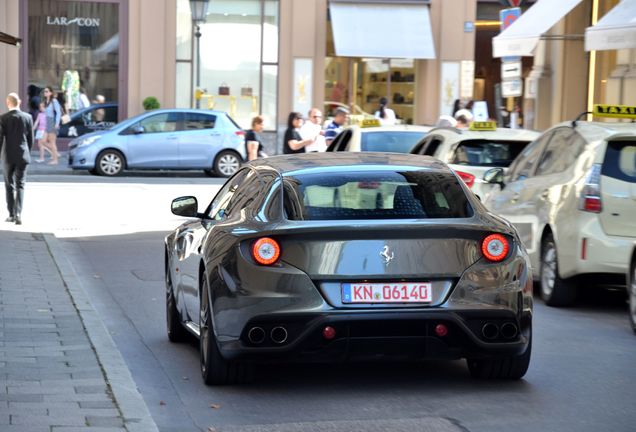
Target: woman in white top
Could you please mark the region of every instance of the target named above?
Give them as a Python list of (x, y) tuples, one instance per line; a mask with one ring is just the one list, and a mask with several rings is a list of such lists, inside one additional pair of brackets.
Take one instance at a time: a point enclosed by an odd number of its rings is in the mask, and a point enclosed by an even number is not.
[(388, 102), (387, 98), (383, 97), (379, 100), (380, 104), (379, 110), (375, 112), (375, 118), (379, 119), (381, 125), (385, 126), (396, 125), (396, 117), (395, 112), (391, 109), (387, 107)]

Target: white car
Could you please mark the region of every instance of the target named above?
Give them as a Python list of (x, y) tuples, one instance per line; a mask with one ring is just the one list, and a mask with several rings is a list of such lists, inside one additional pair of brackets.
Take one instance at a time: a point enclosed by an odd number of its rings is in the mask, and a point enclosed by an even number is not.
[[(474, 122), (471, 126), (471, 130), (465, 130), (447, 127), (432, 129), (424, 139), (417, 143), (410, 152), (414, 154), (427, 155), (435, 157), (448, 164), (476, 195), (485, 201), (489, 193), (494, 189), (493, 185), (486, 183), (482, 179), (485, 172), (494, 167), (501, 167), (505, 172), (512, 161), (532, 141), (538, 137), (540, 133), (528, 130), (518, 129), (497, 128), (490, 122)], [(478, 126), (483, 123), (485, 127)]]
[(430, 126), (404, 125), (388, 126), (376, 126), (379, 122), (365, 121), (362, 126), (356, 125), (348, 126), (336, 136), (327, 149), (328, 152), (346, 151), (353, 152), (369, 151), (376, 152), (384, 152), (409, 153), (410, 149), (432, 129)]
[(577, 293), (577, 282), (586, 283), (623, 284), (627, 273), (631, 276), (631, 304), (630, 313), (633, 325), (636, 330), (636, 289), (634, 285), (636, 258), (636, 123), (607, 123), (578, 121), (562, 123), (546, 131), (517, 157), (505, 177), (501, 168), (490, 169), (483, 178), (494, 184), (499, 183), (503, 189), (491, 193), (486, 203), (489, 209), (514, 223), (530, 256), (532, 266), (539, 278), (541, 289), (541, 296), (548, 305), (561, 306), (573, 304)]

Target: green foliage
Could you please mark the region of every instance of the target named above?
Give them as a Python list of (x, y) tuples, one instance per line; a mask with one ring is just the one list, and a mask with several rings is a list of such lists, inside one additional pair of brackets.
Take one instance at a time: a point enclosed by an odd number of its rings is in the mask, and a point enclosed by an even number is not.
[(145, 110), (148, 111), (160, 108), (160, 104), (156, 97), (152, 96), (149, 96), (144, 99), (142, 103)]

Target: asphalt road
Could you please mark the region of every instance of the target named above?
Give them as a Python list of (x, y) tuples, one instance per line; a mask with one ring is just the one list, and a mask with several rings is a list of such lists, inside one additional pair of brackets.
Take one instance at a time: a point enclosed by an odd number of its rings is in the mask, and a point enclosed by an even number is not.
[(223, 180), (195, 176), (178, 177), (144, 174), (112, 179), (51, 173), (31, 176), (27, 187), (24, 226), (11, 229), (53, 231), (60, 239), (90, 297), (126, 361), (160, 431), (241, 431), (469, 431), (473, 432), (510, 431), (633, 431), (636, 423), (636, 361), (636, 337), (629, 327), (624, 296), (593, 289), (576, 308), (560, 309), (548, 308), (536, 301), (532, 363), (524, 380), (517, 382), (493, 382), (472, 380), (463, 361), (451, 362), (430, 361), (417, 364), (357, 364), (330, 366), (269, 366), (259, 368), (255, 382), (245, 386), (207, 387), (201, 382), (197, 343), (171, 344), (166, 338), (163, 272), (163, 235), (179, 221), (163, 210), (177, 193), (211, 198)]

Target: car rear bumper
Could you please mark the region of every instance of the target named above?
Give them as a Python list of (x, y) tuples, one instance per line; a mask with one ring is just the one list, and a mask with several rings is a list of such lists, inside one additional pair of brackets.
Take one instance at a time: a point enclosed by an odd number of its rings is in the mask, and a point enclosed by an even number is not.
[[(244, 328), (239, 339), (221, 342), (219, 347), (225, 358), (261, 361), (276, 361), (327, 362), (353, 360), (443, 358), (448, 359), (485, 357), (496, 355), (517, 355), (523, 353), (528, 345), (531, 329), (531, 313), (520, 316), (505, 310), (478, 310), (452, 311), (440, 311), (328, 313), (304, 314), (300, 315), (288, 314), (267, 315), (253, 318)], [(329, 339), (322, 333), (327, 326), (335, 330), (335, 337)], [(437, 334), (436, 329), (440, 324), (447, 328), (447, 335)], [(484, 335), (484, 326), (488, 326), (488, 332)], [(256, 339), (252, 329), (257, 329)]]

